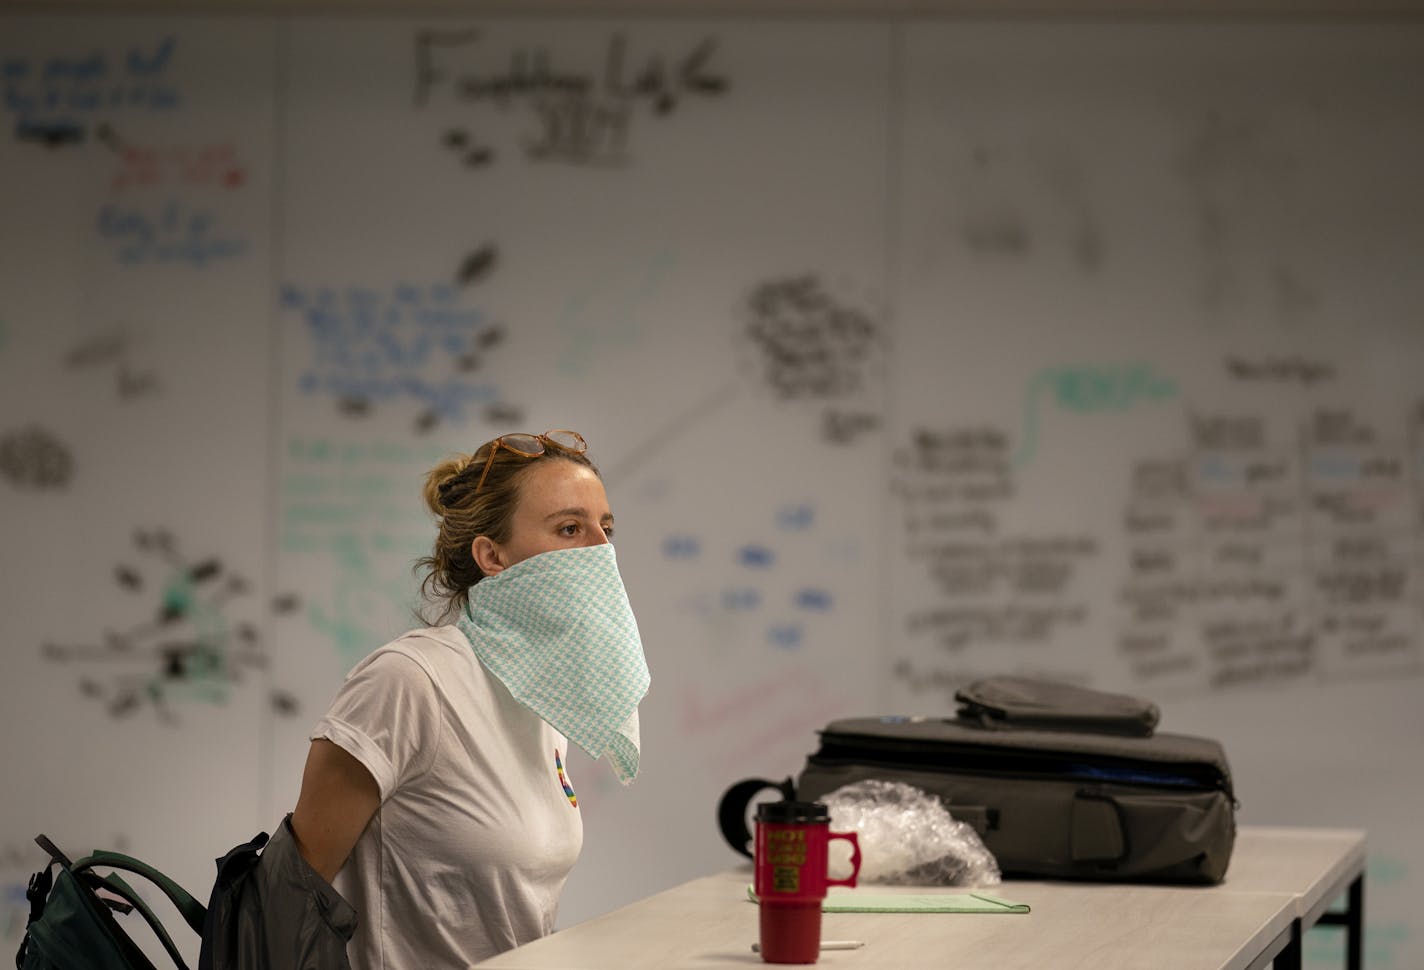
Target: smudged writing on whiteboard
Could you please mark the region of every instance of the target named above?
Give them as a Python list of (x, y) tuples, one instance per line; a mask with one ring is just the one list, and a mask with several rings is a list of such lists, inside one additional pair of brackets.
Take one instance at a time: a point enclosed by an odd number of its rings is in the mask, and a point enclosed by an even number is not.
[(883, 367), (883, 340), (879, 325), (870, 312), (834, 295), (817, 274), (768, 279), (752, 287), (741, 308), (743, 327), (740, 335), (743, 354), (753, 375), (780, 400), (832, 402), (834, 406), (823, 413), (823, 437), (832, 444), (848, 444), (881, 425), (877, 410), (853, 407), (855, 399), (869, 389)]
[[(687, 601), (687, 610), (718, 631), (717, 642), (752, 643), (752, 639), (732, 630), (754, 625), (760, 628), (762, 644), (778, 651), (795, 651), (814, 643), (825, 619), (836, 612), (841, 597), (828, 576), (807, 573), (804, 557), (808, 552), (816, 556), (818, 573), (834, 557), (845, 558), (844, 548), (828, 549), (825, 543), (813, 543), (821, 548), (818, 554), (810, 549), (820, 517), (816, 504), (803, 498), (785, 502), (775, 511), (776, 541), (745, 541), (727, 551), (737, 574), (729, 578), (711, 580)], [(703, 536), (676, 531), (665, 536), (662, 543), (663, 559), (680, 570), (706, 562)], [(690, 579), (696, 574), (690, 570), (683, 574)]]
[(907, 446), (897, 450), (895, 492), (900, 501), (904, 527), (903, 551), (908, 560), (920, 565), (934, 594), (904, 611), (904, 630), (910, 640), (926, 640), (936, 648), (957, 654), (974, 647), (1047, 644), (1056, 640), (1060, 629), (1083, 625), (1089, 610), (1074, 589), (1081, 567), (1100, 556), (1100, 542), (1092, 536), (1071, 534), (1006, 534), (1000, 524), (1000, 511), (1016, 493), (1008, 435), (991, 425), (915, 429)]
[[(676, 56), (657, 52), (631, 53), (628, 36), (612, 33), (594, 65), (571, 66), (547, 44), (502, 48), (475, 29), (417, 31), (415, 38), (414, 105), (423, 110), (439, 103), (473, 106), (488, 104), (502, 111), (519, 104), (527, 108), (538, 133), (516, 139), (527, 160), (611, 167), (628, 164), (630, 134), (638, 110), (645, 107), (656, 117), (670, 116), (685, 100), (723, 95), (730, 84), (713, 64), (719, 42), (707, 36)], [(461, 127), (446, 131), (444, 146), (459, 153), (466, 165), (480, 168), (496, 161), (499, 152), (492, 140)]]
[(467, 419), (471, 405), (499, 403), (499, 391), (491, 380), (471, 380), (467, 375), (479, 367), (484, 357), (503, 343), (504, 329), (490, 323), (483, 309), (462, 305), (455, 286), (402, 281), (385, 288), (355, 285), (342, 287), (287, 284), (281, 292), (282, 308), (301, 316), (312, 345), (309, 361), (295, 379), (301, 394), (333, 398), (341, 414), (360, 419), (380, 404), (398, 400), (413, 401), (421, 408), (415, 420), (417, 430), (427, 430), (437, 421), (460, 423)]
[(75, 463), (73, 453), (67, 444), (53, 433), (41, 427), (32, 426), (0, 434), (0, 474), (14, 486), (36, 490), (62, 489), (70, 484), (74, 475)]
[[(46, 642), (40, 650), (46, 659), (60, 665), (79, 664), (105, 671), (108, 676), (92, 676), (88, 671), (79, 679), (82, 694), (102, 704), (113, 717), (127, 716), (149, 704), (165, 723), (177, 722), (174, 702), (226, 703), (235, 685), (243, 682), (249, 670), (266, 668), (269, 659), (254, 621), (229, 615), (233, 604), (252, 591), (248, 581), (215, 558), (191, 560), (180, 554), (173, 534), (162, 528), (136, 531), (133, 538), (140, 564), (119, 563), (112, 576), (122, 591), (135, 595), (156, 594), (151, 614), (121, 630), (106, 629), (93, 643)], [(278, 690), (268, 697), (274, 711), (295, 711), (290, 696)], [(272, 604), (273, 611), (289, 614), (299, 605), (292, 597), (281, 597)]]
[(311, 568), (318, 561), (331, 570), (331, 575), (302, 589), (310, 628), (330, 642), (346, 667), (407, 627), (418, 598), (410, 563), (429, 553), (432, 531), (429, 516), (412, 500), (412, 482), (418, 481), (422, 471), (446, 457), (446, 449), (436, 442), (413, 438), (385, 439), (361, 430), (348, 437), (293, 435), (286, 441), (280, 486), (280, 548), (283, 556), (303, 564), (296, 572), (315, 577), (326, 576), (326, 568)]
[(1424, 595), (1424, 567), (1414, 549), (1423, 519), (1411, 499), (1403, 442), (1350, 408), (1318, 406), (1304, 415), (1290, 435), (1274, 435), (1259, 413), (1191, 413), (1187, 419), (1192, 458), (1143, 458), (1133, 467), (1131, 494), (1124, 518), (1128, 570), (1119, 597), (1123, 611), (1118, 648), (1136, 675), (1155, 686), (1221, 686), (1369, 675), (1392, 675), (1424, 669), (1418, 605)]
[(1277, 356), (1257, 358), (1248, 358), (1238, 355), (1227, 355), (1223, 363), (1227, 376), (1241, 383), (1261, 383), (1294, 384), (1308, 389), (1317, 384), (1333, 382), (1337, 376), (1338, 367), (1326, 361), (1299, 356)]
[(191, 207), (186, 201), (174, 199), (157, 206), (106, 204), (99, 210), (96, 227), (100, 238), (113, 246), (114, 255), (122, 263), (131, 265), (152, 264), (185, 264), (198, 268), (244, 255), (249, 250), (246, 239), (224, 232), (215, 211)]
[(84, 141), (88, 119), (100, 116), (110, 118), (122, 112), (171, 112), (181, 104), (179, 90), (171, 76), (178, 40), (169, 34), (150, 43), (111, 50), (90, 49), (81, 53), (38, 56), (10, 53), (0, 47), (0, 83), (4, 110), (14, 117), (14, 137), (20, 141), (37, 143), (50, 148)]
[(96, 130), (96, 137), (117, 155), (120, 167), (110, 181), (110, 188), (116, 192), (150, 188), (213, 188), (229, 191), (243, 188), (247, 182), (247, 168), (241, 160), (237, 149), (232, 143), (157, 145), (143, 145), (132, 143), (120, 137), (110, 125), (100, 123)]
[(65, 355), (64, 362), (69, 371), (112, 376), (118, 399), (126, 402), (148, 397), (159, 392), (162, 386), (157, 374), (152, 369), (143, 367), (136, 363), (135, 345), (139, 342), (127, 328), (113, 328), (86, 338), (71, 348)]
[(580, 280), (571, 282), (553, 324), (563, 341), (557, 360), (559, 371), (568, 376), (582, 377), (598, 371), (605, 357), (634, 347), (651, 327), (658, 297), (667, 289), (678, 264), (676, 252), (655, 250), (649, 253), (592, 264)]
[(1040, 372), (1031, 380), (1027, 395), (1021, 450), (1015, 460), (1022, 465), (1032, 459), (1039, 445), (1041, 417), (1045, 397), (1061, 410), (1081, 414), (1103, 414), (1123, 412), (1141, 405), (1175, 399), (1179, 393), (1175, 383), (1157, 374), (1151, 365), (1121, 365), (1117, 366), (1077, 366), (1050, 368)]

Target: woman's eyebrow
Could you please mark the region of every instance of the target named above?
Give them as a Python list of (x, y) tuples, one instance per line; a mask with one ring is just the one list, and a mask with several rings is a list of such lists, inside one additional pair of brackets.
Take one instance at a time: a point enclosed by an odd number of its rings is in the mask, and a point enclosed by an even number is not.
[[(589, 517), (590, 513), (586, 508), (580, 507), (567, 507), (551, 513), (545, 516), (546, 520), (569, 516), (585, 518)], [(614, 517), (611, 512), (600, 517), (600, 522), (610, 522), (614, 521)]]

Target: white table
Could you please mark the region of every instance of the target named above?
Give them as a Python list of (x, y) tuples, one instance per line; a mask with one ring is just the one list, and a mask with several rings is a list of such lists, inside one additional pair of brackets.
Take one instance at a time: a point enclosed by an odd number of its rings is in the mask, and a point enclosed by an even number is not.
[[(872, 970), (943, 967), (959, 970), (1072, 970), (1258, 970), (1276, 960), (1287, 966), (1299, 966), (1299, 935), (1320, 917), (1338, 892), (1362, 876), (1364, 861), (1362, 833), (1330, 830), (1242, 828), (1225, 883), (1208, 888), (1055, 881), (1007, 880), (991, 892), (1031, 906), (1030, 914), (827, 913), (823, 918), (823, 938), (865, 940), (862, 949), (822, 952), (818, 967)], [(750, 949), (757, 936), (757, 907), (745, 900), (752, 869), (749, 864), (697, 879), (498, 956), (479, 966), (509, 970), (621, 970), (766, 966)], [(923, 888), (871, 886), (865, 892), (924, 892)]]

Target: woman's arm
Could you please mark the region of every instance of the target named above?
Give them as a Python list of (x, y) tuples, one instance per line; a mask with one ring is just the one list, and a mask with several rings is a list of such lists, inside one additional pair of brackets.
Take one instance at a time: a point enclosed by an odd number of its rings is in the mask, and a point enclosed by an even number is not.
[(325, 739), (312, 741), (305, 767), (298, 801), (291, 822), (298, 849), (307, 862), (329, 883), (334, 879), (380, 804), (379, 788), (371, 774), (357, 759), (335, 743)]

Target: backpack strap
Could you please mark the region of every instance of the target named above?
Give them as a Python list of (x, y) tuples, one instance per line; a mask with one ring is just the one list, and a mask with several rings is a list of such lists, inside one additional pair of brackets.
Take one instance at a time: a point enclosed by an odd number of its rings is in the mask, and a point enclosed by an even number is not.
[(177, 967), (188, 970), (187, 966), (170, 936), (155, 913), (135, 890), (115, 872), (102, 877), (91, 871), (85, 871), (84, 877), (86, 884), (95, 889), (101, 888), (118, 895), (131, 907), (138, 910), (155, 934)]

